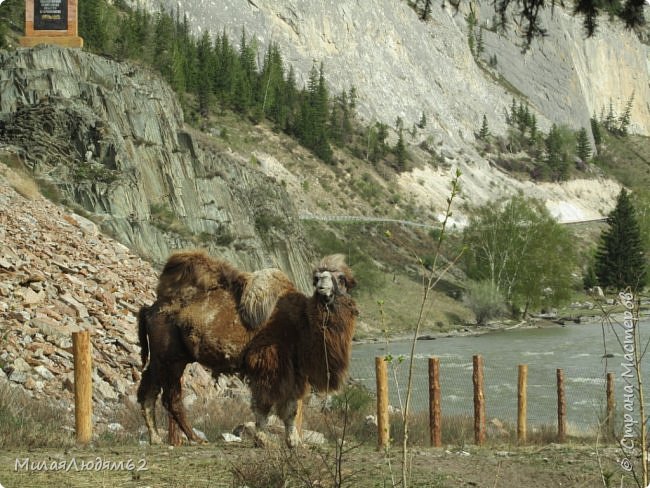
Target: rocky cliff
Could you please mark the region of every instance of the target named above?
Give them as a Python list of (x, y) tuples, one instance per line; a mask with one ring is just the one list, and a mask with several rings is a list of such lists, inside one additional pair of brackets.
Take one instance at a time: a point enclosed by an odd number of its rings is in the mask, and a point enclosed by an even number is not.
[[(631, 131), (650, 135), (650, 66), (647, 62), (650, 48), (618, 23), (602, 22), (596, 37), (585, 39), (581, 21), (559, 8), (540, 14), (549, 36), (536, 40), (524, 54), (521, 39), (514, 23), (504, 32), (495, 31), (491, 2), (461, 2), (459, 11), (436, 2), (429, 22), (422, 22), (404, 0), (315, 0), (308, 2), (297, 0), (194, 0), (178, 4), (196, 30), (227, 31), (233, 39), (240, 39), (242, 28), (256, 40), (261, 53), (271, 40), (279, 45), (286, 60), (304, 81), (315, 60), (324, 62), (326, 77), (335, 93), (355, 85), (358, 92), (358, 112), (367, 121), (380, 120), (392, 126), (400, 116), (408, 129), (425, 113), (428, 123), (411, 144), (427, 139), (444, 159), (446, 169), (426, 166), (399, 175), (400, 192), (424, 208), (433, 208), (439, 213), (443, 207), (454, 168), (461, 168), (465, 202), (472, 206), (521, 191), (545, 201), (550, 211), (562, 221), (598, 218), (610, 211), (620, 186), (612, 180), (592, 178), (573, 183), (536, 185), (511, 178), (475, 150), (475, 137), (485, 113), (493, 135), (506, 132), (505, 113), (513, 98), (529, 104), (543, 130), (548, 130), (551, 123), (565, 124), (575, 129), (590, 126), (588, 118), (609, 108), (610, 102), (619, 115), (632, 95)], [(479, 63), (470, 49), (467, 16), (472, 7), (482, 32), (484, 48)], [(144, 1), (152, 10), (159, 9), (160, 2)], [(168, 8), (177, 8), (176, 2), (165, 0), (161, 3)], [(489, 67), (487, 61), (495, 56), (497, 65)], [(463, 221), (463, 210), (455, 213)]]
[[(327, 78), (336, 92), (356, 86), (359, 94), (359, 111), (368, 120), (381, 120), (392, 126), (399, 115), (407, 128), (418, 121), (422, 112), (426, 113), (428, 124), (422, 137), (431, 136), (446, 147), (468, 151), (480, 126), (482, 115), (486, 114), (494, 134), (505, 131), (504, 112), (514, 96), (529, 102), (544, 129), (552, 122), (576, 128), (589, 127), (589, 116), (608, 108), (610, 100), (620, 114), (627, 100), (634, 94), (631, 123), (633, 131), (650, 135), (649, 46), (640, 42), (634, 33), (624, 30), (620, 24), (609, 24), (603, 19), (597, 36), (585, 40), (580, 18), (569, 16), (562, 8), (542, 12), (542, 22), (548, 30), (548, 37), (534, 41), (530, 50), (523, 54), (519, 34), (513, 24), (505, 33), (494, 33), (492, 2), (473, 4), (479, 26), (483, 27), (485, 50), (481, 56), (485, 61), (496, 54), (497, 64), (491, 75), (476, 63), (469, 48), (466, 16), (472, 2), (462, 2), (459, 11), (435, 1), (430, 22), (421, 22), (405, 0), (315, 0), (307, 2), (300, 0), (193, 0), (177, 4), (186, 13), (195, 29), (216, 32), (226, 29), (234, 39), (239, 39), (242, 27), (263, 47), (271, 41), (278, 43), (287, 61), (305, 78), (314, 60), (324, 61)], [(177, 1), (165, 0), (161, 4), (176, 9)], [(156, 10), (161, 2), (149, 0), (150, 7)]]
[(118, 63), (77, 50), (42, 47), (0, 53), (0, 144), (17, 152), (35, 176), (57, 189), (66, 203), (79, 205), (101, 224), (101, 228), (138, 252), (161, 263), (175, 247), (205, 247), (247, 269), (278, 265), (290, 274), (301, 288), (310, 289), (310, 250), (304, 240), (294, 204), (280, 182), (264, 174), (246, 158), (210, 147), (210, 137), (197, 135), (184, 128), (182, 111), (173, 92), (156, 76), (141, 68), (125, 63)]

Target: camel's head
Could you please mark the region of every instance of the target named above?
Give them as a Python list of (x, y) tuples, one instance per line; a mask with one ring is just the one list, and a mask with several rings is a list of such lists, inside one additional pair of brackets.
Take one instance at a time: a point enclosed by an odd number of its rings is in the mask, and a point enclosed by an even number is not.
[(353, 276), (350, 268), (346, 265), (344, 256), (341, 254), (335, 254), (323, 258), (313, 273), (313, 282), (315, 289), (315, 293), (319, 295), (328, 303), (332, 302), (336, 296), (345, 295), (356, 285), (356, 281)]

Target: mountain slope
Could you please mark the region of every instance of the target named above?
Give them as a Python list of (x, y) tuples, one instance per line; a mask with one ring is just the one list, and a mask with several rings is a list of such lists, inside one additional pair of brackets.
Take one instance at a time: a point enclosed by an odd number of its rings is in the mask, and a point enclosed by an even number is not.
[[(488, 2), (481, 3), (475, 11), (484, 42), (483, 60), (496, 55), (495, 79), (484, 72), (475, 61), (468, 42), (469, 3), (461, 2), (459, 11), (435, 3), (429, 23), (420, 22), (407, 2), (398, 0), (336, 1), (257, 0), (253, 3), (234, 0), (192, 0), (178, 5), (195, 29), (217, 33), (224, 29), (235, 39), (239, 39), (242, 28), (259, 43), (261, 53), (271, 40), (279, 45), (285, 58), (305, 81), (314, 60), (324, 62), (328, 80), (336, 93), (355, 85), (359, 95), (359, 111), (366, 120), (380, 120), (392, 125), (399, 115), (408, 129), (425, 113), (429, 122), (424, 134), (454, 150), (467, 150), (479, 128), (482, 115), (486, 114), (495, 133), (505, 132), (503, 114), (514, 96), (528, 100), (538, 116), (540, 127), (546, 129), (551, 123), (566, 124), (573, 128), (589, 127), (589, 117), (607, 107), (611, 98), (619, 114), (630, 95), (634, 94), (635, 102), (632, 112), (632, 126), (637, 133), (650, 134), (650, 88), (647, 83), (649, 68), (646, 61), (650, 48), (618, 23), (603, 22), (595, 38), (585, 39), (580, 18), (574, 18), (560, 8), (541, 12), (541, 21), (548, 30), (548, 37), (534, 41), (530, 50), (523, 55), (515, 26), (504, 33), (494, 33), (494, 12)], [(166, 0), (161, 4), (172, 9), (178, 8), (176, 1)], [(161, 2), (151, 0), (145, 4), (156, 10)]]
[(311, 251), (302, 234), (293, 201), (280, 181), (266, 175), (246, 156), (221, 148), (215, 149), (207, 137), (197, 139), (184, 127), (183, 114), (175, 94), (160, 78), (144, 68), (127, 63), (118, 63), (83, 51), (44, 46), (0, 53), (0, 77), (3, 88), (0, 94), (0, 138), (17, 152), (35, 176), (57, 187), (67, 202), (81, 206), (101, 223), (102, 229), (133, 249), (161, 263), (174, 248), (202, 246), (248, 269), (274, 265), (284, 268), (302, 289), (310, 290)]

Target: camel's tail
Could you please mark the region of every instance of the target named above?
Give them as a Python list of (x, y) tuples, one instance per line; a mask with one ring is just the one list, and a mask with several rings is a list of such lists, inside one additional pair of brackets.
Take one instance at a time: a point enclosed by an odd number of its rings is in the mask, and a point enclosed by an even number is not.
[(138, 313), (138, 335), (139, 341), (141, 348), (141, 356), (142, 368), (145, 369), (149, 356), (149, 346), (147, 330), (146, 320), (146, 314), (150, 307), (143, 306)]

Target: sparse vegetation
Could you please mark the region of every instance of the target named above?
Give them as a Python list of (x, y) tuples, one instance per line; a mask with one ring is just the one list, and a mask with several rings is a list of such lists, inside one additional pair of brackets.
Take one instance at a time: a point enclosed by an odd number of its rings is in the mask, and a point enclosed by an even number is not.
[(493, 282), (486, 280), (479, 282), (470, 282), (464, 295), (463, 300), (466, 306), (475, 313), (477, 325), (485, 325), (488, 320), (505, 315), (506, 308), (503, 296)]
[(162, 203), (160, 204), (151, 204), (150, 209), (151, 223), (162, 231), (176, 234), (185, 239), (191, 240), (194, 236), (193, 234), (166, 203)]
[(74, 445), (74, 438), (70, 431), (70, 425), (61, 420), (69, 418), (63, 408), (58, 408), (52, 405), (47, 401), (36, 401), (28, 396), (23, 390), (17, 387), (12, 388), (8, 382), (0, 380), (0, 448), (5, 449), (19, 447), (62, 447)]

